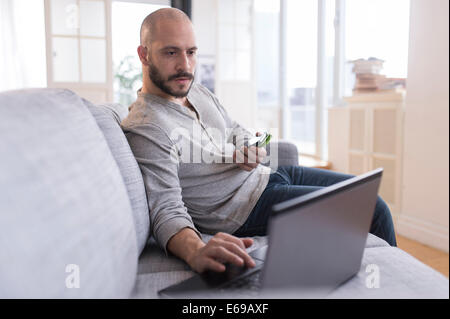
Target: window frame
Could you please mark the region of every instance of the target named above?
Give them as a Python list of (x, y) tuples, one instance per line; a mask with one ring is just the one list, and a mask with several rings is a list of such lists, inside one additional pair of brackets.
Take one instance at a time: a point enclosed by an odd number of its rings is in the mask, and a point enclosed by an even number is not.
[[(52, 88), (68, 88), (83, 95), (96, 96), (98, 100), (94, 100), (94, 102), (103, 102), (100, 100), (112, 101), (113, 95), (112, 65), (111, 26), (111, 2), (107, 0), (90, 0), (94, 2), (102, 2), (104, 11), (105, 24), (104, 36), (88, 36), (80, 34), (80, 29), (78, 26), (76, 33), (72, 35), (62, 35), (53, 32), (52, 21), (52, 15), (51, 0), (44, 0), (45, 21), (46, 54), (47, 72), (47, 87)], [(57, 38), (75, 39), (77, 42), (78, 68), (78, 81), (59, 81), (54, 78), (53, 49), (53, 40)], [(81, 40), (86, 39), (105, 40), (105, 80), (101, 82), (91, 82), (83, 80), (82, 71)], [(76, 5), (79, 11), (80, 5), (80, 0), (76, 0)], [(79, 26), (80, 20), (80, 16), (78, 12), (77, 17)]]
[[(326, 0), (318, 0), (318, 27), (317, 73), (316, 93), (315, 106), (315, 145), (315, 154), (303, 153), (299, 147), (299, 154), (304, 155), (311, 156), (323, 159), (327, 153), (327, 129), (325, 120), (327, 108), (326, 82), (322, 80), (326, 77), (326, 17)], [(287, 0), (280, 0), (280, 59), (279, 76), (280, 80), (279, 84), (280, 90), (279, 99), (279, 103), (281, 111), (281, 137), (296, 143), (291, 137), (291, 109), (289, 102), (287, 83), (287, 51)], [(344, 22), (345, 0), (335, 0), (335, 36), (334, 75), (332, 98), (334, 105), (341, 105), (343, 100), (344, 83), (342, 82), (344, 74), (343, 70), (345, 62), (344, 42), (345, 28)]]

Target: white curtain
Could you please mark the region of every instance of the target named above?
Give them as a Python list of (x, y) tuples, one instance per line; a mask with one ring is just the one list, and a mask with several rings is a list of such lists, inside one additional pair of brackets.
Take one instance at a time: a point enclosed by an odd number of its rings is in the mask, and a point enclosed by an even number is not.
[(45, 45), (44, 0), (0, 0), (0, 91), (33, 87), (45, 87), (47, 82)]
[(17, 34), (14, 21), (14, 0), (0, 0), (0, 91), (15, 89), (24, 87), (24, 76), (23, 65), (20, 60), (17, 42)]

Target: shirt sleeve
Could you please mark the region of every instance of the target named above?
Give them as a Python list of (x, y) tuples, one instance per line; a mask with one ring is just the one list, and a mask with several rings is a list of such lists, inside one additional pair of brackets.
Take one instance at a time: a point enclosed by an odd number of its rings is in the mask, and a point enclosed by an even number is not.
[(124, 131), (130, 146), (141, 170), (146, 190), (148, 204), (150, 212), (150, 224), (152, 232), (157, 242), (165, 251), (168, 255), (167, 244), (170, 238), (186, 227), (190, 228), (196, 232), (201, 239), (201, 235), (195, 227), (191, 217), (188, 212), (182, 200), (182, 191), (178, 175), (179, 163), (179, 158), (178, 149), (163, 130), (152, 124), (147, 124), (138, 126), (127, 127)]

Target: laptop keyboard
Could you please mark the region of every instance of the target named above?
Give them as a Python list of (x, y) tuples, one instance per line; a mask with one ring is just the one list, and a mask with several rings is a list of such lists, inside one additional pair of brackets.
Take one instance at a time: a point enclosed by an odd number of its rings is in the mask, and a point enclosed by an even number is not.
[(220, 287), (220, 292), (227, 293), (239, 291), (245, 292), (243, 293), (247, 294), (257, 294), (261, 287), (261, 270), (258, 270), (247, 275), (236, 279)]

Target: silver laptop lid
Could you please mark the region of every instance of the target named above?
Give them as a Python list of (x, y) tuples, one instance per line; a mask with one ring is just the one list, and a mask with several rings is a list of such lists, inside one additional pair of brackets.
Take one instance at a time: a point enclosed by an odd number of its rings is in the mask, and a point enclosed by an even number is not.
[(265, 290), (284, 288), (303, 289), (318, 288), (323, 291), (328, 291), (334, 288), (358, 272), (361, 264), (362, 256), (376, 203), (378, 190), (380, 183), (383, 169), (378, 169), (306, 195), (274, 205), (272, 217), (269, 224), (269, 245), (262, 276), (262, 285)]

